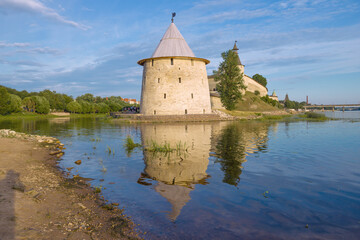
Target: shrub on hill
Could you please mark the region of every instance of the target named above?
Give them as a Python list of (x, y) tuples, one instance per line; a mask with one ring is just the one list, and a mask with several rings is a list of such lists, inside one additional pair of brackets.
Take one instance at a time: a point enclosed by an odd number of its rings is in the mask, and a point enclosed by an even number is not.
[(270, 104), (275, 107), (282, 108), (284, 107), (277, 101), (270, 98), (269, 97), (268, 95), (265, 96), (261, 97), (261, 100), (269, 104)]

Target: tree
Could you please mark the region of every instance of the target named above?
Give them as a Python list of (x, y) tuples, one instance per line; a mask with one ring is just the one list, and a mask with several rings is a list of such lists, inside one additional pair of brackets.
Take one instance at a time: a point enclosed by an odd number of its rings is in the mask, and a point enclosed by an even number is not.
[(243, 79), (243, 75), (240, 71), (238, 64), (238, 57), (236, 53), (231, 50), (222, 53), (223, 62), (222, 60), (217, 71), (214, 71), (214, 79), (218, 83), (216, 87), (220, 95), (221, 101), (227, 110), (231, 110), (235, 109), (235, 106), (238, 100), (242, 98), (241, 90), (246, 88)]
[(9, 114), (11, 112), (10, 107), (11, 98), (10, 95), (4, 87), (0, 87), (0, 114), (3, 115)]
[(106, 103), (109, 107), (112, 112), (116, 112), (121, 110), (123, 107), (122, 105), (113, 101), (107, 101)]
[(259, 74), (254, 74), (252, 78), (257, 82), (265, 87), (266, 87), (267, 83), (267, 79), (261, 75)]
[(85, 94), (80, 96), (76, 98), (76, 101), (80, 102), (81, 101), (91, 102), (91, 103), (95, 102), (95, 96), (94, 98), (93, 94), (87, 93)]
[(82, 101), (79, 101), (80, 106), (81, 104), (82, 113), (93, 113), (94, 111), (94, 103), (91, 103), (86, 101), (80, 100)]
[(95, 111), (98, 113), (106, 113), (110, 112), (110, 107), (104, 103), (97, 103), (99, 104), (95, 104)]
[(77, 102), (73, 101), (71, 102), (66, 105), (66, 109), (68, 112), (75, 113), (80, 113), (82, 112), (81, 105)]
[(10, 102), (9, 109), (10, 107), (10, 112), (19, 112), (23, 109), (21, 109), (22, 102), (20, 97), (16, 95), (12, 94), (8, 94), (10, 95)]
[(35, 112), (35, 106), (36, 106), (35, 102), (32, 97), (26, 97), (22, 100), (22, 104), (26, 109), (26, 110), (31, 112)]
[(44, 114), (48, 114), (50, 110), (50, 106), (49, 102), (45, 97), (39, 96), (32, 96), (32, 99), (35, 103), (35, 111), (38, 113)]

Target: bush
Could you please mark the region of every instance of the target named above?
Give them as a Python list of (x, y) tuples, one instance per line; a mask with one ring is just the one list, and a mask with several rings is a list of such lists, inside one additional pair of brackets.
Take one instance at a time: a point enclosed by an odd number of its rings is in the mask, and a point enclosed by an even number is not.
[(313, 112), (305, 112), (305, 116), (308, 118), (317, 119), (324, 119), (326, 118), (324, 114), (317, 113)]
[(255, 90), (254, 94), (258, 96), (259, 94), (260, 96), (260, 92), (257, 90)]
[(270, 104), (275, 107), (282, 108), (282, 105), (277, 101), (270, 98), (269, 97), (268, 95), (261, 97), (261, 101), (262, 100), (267, 103)]

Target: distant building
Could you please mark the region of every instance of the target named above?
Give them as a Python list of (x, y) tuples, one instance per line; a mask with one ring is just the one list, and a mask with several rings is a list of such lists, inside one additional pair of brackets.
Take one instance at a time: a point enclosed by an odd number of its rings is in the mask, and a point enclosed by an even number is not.
[(289, 101), (289, 98), (287, 93), (284, 100), (284, 102)]
[(274, 100), (279, 101), (278, 97), (275, 92), (275, 89), (272, 94), (273, 95), (269, 95), (269, 98)]
[[(238, 54), (238, 48), (236, 44), (237, 42), (236, 40), (234, 46), (232, 50), (236, 53), (238, 58), (237, 60), (240, 71), (243, 75), (244, 85), (246, 86), (246, 91), (252, 92), (259, 91), (261, 97), (262, 96), (266, 96), (268, 93), (268, 89), (250, 77), (244, 74), (244, 67), (245, 67), (241, 62), (240, 58)], [(216, 83), (213, 75), (209, 75), (211, 76), (208, 76), (210, 93), (214, 93), (211, 95), (215, 95), (217, 93), (216, 88)], [(242, 91), (244, 94), (245, 90)]]
[(130, 104), (136, 104), (139, 102), (135, 99), (124, 98), (123, 101)]
[(146, 115), (173, 115), (196, 114), (211, 114), (211, 109), (208, 80), (206, 70), (206, 66), (210, 61), (206, 59), (196, 57), (173, 22), (172, 22), (165, 33), (152, 56), (148, 58), (138, 61), (139, 65), (143, 66), (143, 73), (141, 99), (141, 114)]

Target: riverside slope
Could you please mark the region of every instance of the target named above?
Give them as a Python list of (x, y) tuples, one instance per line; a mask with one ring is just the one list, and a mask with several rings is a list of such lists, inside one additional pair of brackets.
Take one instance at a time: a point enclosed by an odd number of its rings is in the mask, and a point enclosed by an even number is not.
[(99, 195), (95, 193), (85, 181), (78, 177), (74, 179), (67, 179), (63, 177), (63, 173), (57, 168), (57, 157), (61, 156), (55, 146), (62, 148), (61, 144), (55, 139), (50, 137), (34, 136), (7, 130), (0, 130), (0, 240), (23, 239), (139, 239), (133, 228), (134, 224), (113, 204), (107, 204)]

